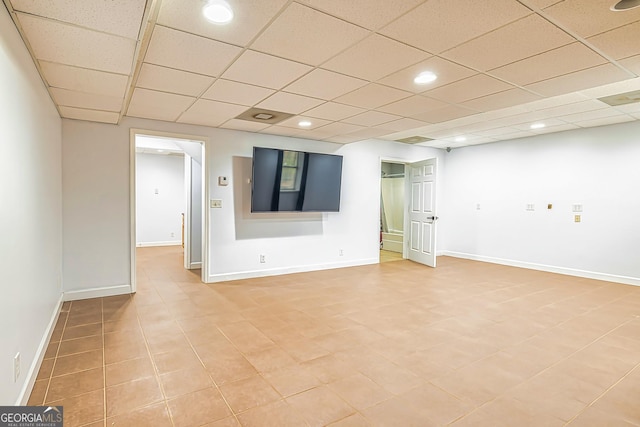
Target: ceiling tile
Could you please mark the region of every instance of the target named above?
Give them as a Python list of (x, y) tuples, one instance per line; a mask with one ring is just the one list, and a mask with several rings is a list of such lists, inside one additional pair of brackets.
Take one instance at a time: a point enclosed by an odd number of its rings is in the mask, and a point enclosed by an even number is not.
[(637, 120), (633, 117), (628, 115), (617, 115), (619, 116), (614, 116), (603, 118), (595, 119), (579, 122), (573, 123), (580, 127), (591, 127), (608, 125), (627, 122)]
[(604, 107), (600, 109), (584, 112), (562, 116), (558, 117), (559, 119), (569, 123), (574, 123), (603, 118), (621, 115), (623, 114), (613, 108), (609, 107)]
[(497, 137), (503, 135), (512, 134), (521, 130), (514, 127), (499, 127), (491, 129), (474, 132), (474, 134), (483, 137)]
[(521, 104), (539, 99), (540, 97), (521, 89), (517, 89), (517, 88), (478, 98), (462, 103), (462, 106), (483, 111), (495, 110)]
[[(406, 68), (381, 80), (380, 83), (390, 86), (416, 93), (418, 93), (448, 84), (474, 75), (476, 72), (470, 69), (438, 57), (432, 57), (418, 64)], [(439, 77), (434, 82), (424, 85), (419, 85), (414, 83), (414, 78), (420, 73), (426, 71), (431, 71)]]
[(419, 128), (428, 125), (429, 123), (422, 121), (410, 118), (404, 118), (392, 121), (384, 124), (384, 127), (396, 132)]
[(140, 26), (145, 9), (145, 0), (112, 0), (108, 1), (98, 0), (84, 0), (79, 2), (70, 0), (54, 1), (11, 0), (11, 4), (14, 10), (45, 17), (77, 25), (83, 27), (136, 40), (140, 30)]
[(135, 41), (120, 37), (73, 26), (28, 15), (18, 13), (17, 16), (37, 59), (86, 68), (122, 74), (129, 74), (132, 68), (135, 48)]
[(365, 111), (364, 109), (348, 105), (332, 102), (328, 102), (309, 110), (305, 113), (311, 117), (316, 117), (333, 121), (337, 120), (341, 120), (355, 115)]
[(523, 0), (523, 4), (529, 5), (536, 8), (543, 9), (552, 5), (559, 2), (563, 1), (565, 0)]
[(640, 21), (591, 37), (588, 41), (603, 52), (615, 59), (621, 59), (640, 54), (640, 42), (633, 43), (629, 43), (630, 40), (638, 41), (640, 34)]
[(628, 104), (615, 107), (616, 110), (622, 113), (629, 114), (640, 113), (640, 102), (636, 102), (634, 103)]
[(341, 122), (335, 122), (316, 129), (321, 132), (322, 132), (328, 136), (334, 136), (342, 134), (346, 134), (360, 130), (366, 129), (365, 127), (357, 125)]
[(278, 92), (256, 105), (258, 108), (262, 108), (294, 114), (299, 114), (321, 104), (323, 101), (314, 98), (306, 97), (300, 95)]
[(211, 76), (218, 76), (233, 60), (242, 50), (238, 47), (162, 26), (156, 25), (147, 51), (144, 60), (149, 63)]
[(620, 61), (620, 64), (627, 69), (636, 74), (636, 76), (640, 76), (640, 55), (637, 55), (632, 57), (624, 59)]
[(372, 35), (323, 64), (323, 68), (343, 73), (364, 79), (374, 81), (409, 66), (424, 60), (429, 57), (427, 53), (377, 34)]
[(400, 41), (407, 43), (432, 53), (440, 53), (476, 37), (530, 14), (530, 10), (516, 1), (510, 0), (488, 0), (478, 1), (456, 0), (429, 0), (418, 7), (382, 29), (381, 33)]
[(401, 117), (396, 115), (389, 114), (377, 111), (369, 111), (343, 120), (343, 122), (359, 125), (366, 126), (376, 126), (390, 121), (395, 120), (401, 119)]
[(582, 90), (596, 86), (607, 84), (627, 79), (631, 76), (612, 64), (605, 64), (599, 66), (579, 71), (574, 73), (543, 81), (527, 86), (530, 89), (545, 96), (552, 96)]
[(441, 101), (423, 96), (419, 95), (414, 95), (412, 96), (381, 107), (378, 109), (381, 111), (406, 117), (412, 116), (429, 111), (435, 110), (447, 106), (447, 104)]
[(543, 134), (560, 132), (577, 129), (580, 127), (573, 124), (564, 124), (560, 124), (552, 126), (547, 126), (543, 128), (530, 130), (529, 132), (536, 134)]
[(474, 39), (441, 54), (446, 58), (479, 70), (484, 71), (508, 64), (577, 41), (564, 31), (538, 15), (533, 14)]
[(211, 77), (205, 76), (184, 71), (168, 68), (146, 63), (144, 63), (141, 68), (136, 85), (137, 87), (191, 96), (198, 96), (215, 80)]
[(462, 80), (424, 92), (424, 95), (451, 103), (458, 103), (499, 92), (514, 88), (514, 86), (489, 76), (482, 74), (475, 75)]
[(316, 69), (283, 89), (288, 92), (304, 95), (326, 100), (330, 100), (336, 97), (352, 91), (367, 84), (367, 81), (325, 70), (321, 69)]
[(266, 87), (274, 89), (280, 89), (311, 70), (310, 66), (268, 55), (263, 53), (247, 50), (232, 64), (222, 77), (227, 79)]
[[(526, 122), (514, 125), (513, 127), (519, 130), (526, 131), (530, 131), (534, 133), (538, 133), (540, 131), (544, 129), (552, 128), (556, 128), (560, 126), (566, 126), (567, 124), (566, 122), (555, 118), (548, 118), (543, 120), (533, 120)], [(535, 123), (542, 123), (546, 126), (544, 128), (536, 129), (531, 129), (531, 125)]]
[(373, 109), (378, 107), (407, 97), (411, 95), (411, 93), (388, 87), (375, 84), (370, 84), (336, 99), (337, 102), (343, 103), (367, 109)]
[[(490, 74), (521, 86), (526, 85), (595, 66), (606, 62), (604, 58), (580, 43), (575, 43), (520, 61), (492, 70)], [(571, 57), (571, 61), (566, 59)]]
[(65, 118), (98, 122), (116, 124), (119, 119), (119, 113), (115, 112), (82, 109), (73, 107), (60, 106), (59, 109), (62, 117)]
[(570, 93), (551, 97), (527, 103), (523, 105), (528, 111), (533, 111), (567, 105), (587, 100), (590, 98), (580, 93)]
[(252, 49), (312, 65), (318, 65), (354, 43), (366, 37), (368, 31), (357, 26), (297, 3), (291, 3), (287, 8), (251, 45)]
[(538, 118), (556, 117), (601, 109), (606, 107), (608, 105), (596, 100), (585, 100), (580, 102), (568, 103), (565, 105), (557, 105), (557, 106), (539, 110), (534, 112)]
[(354, 137), (359, 138), (356, 140), (362, 140), (371, 138), (375, 138), (381, 136), (386, 135), (390, 133), (390, 131), (385, 129), (369, 128), (364, 129), (353, 132), (349, 132), (346, 136), (350, 137)]
[(237, 119), (230, 119), (220, 126), (222, 128), (238, 130), (253, 132), (258, 132), (265, 129), (270, 126), (269, 124), (259, 123), (245, 120)]
[(202, 8), (205, 3), (201, 0), (162, 0), (157, 22), (162, 25), (221, 41), (242, 46), (250, 42), (280, 10), (287, 2), (287, 0), (245, 0), (232, 2), (234, 13), (233, 21), (226, 25), (215, 25), (205, 19), (202, 13)]
[(472, 115), (479, 113), (475, 110), (454, 105), (448, 105), (448, 106), (430, 111), (410, 115), (414, 118), (431, 123), (438, 123)]
[(276, 125), (272, 125), (264, 130), (263, 133), (285, 136), (293, 136), (299, 133), (301, 129), (297, 129), (286, 127)]
[(640, 20), (640, 9), (633, 9), (622, 12), (614, 12), (610, 10), (611, 6), (617, 2), (614, 0), (565, 0), (544, 9), (544, 13), (551, 17), (562, 25), (567, 27), (574, 31), (582, 37), (588, 37)]
[(640, 90), (640, 78), (633, 78), (609, 84), (583, 90), (578, 93), (588, 98), (599, 98), (633, 91)]
[(175, 121), (182, 112), (184, 111), (194, 102), (195, 98), (138, 88), (136, 88), (133, 93), (127, 113), (128, 116), (147, 118), (168, 121)]
[(57, 105), (88, 109), (121, 112), (123, 101), (123, 97), (103, 95), (73, 91), (65, 89), (55, 88), (51, 87), (50, 90), (52, 96)]
[(187, 123), (194, 124), (217, 127), (229, 120), (234, 118), (246, 110), (247, 108), (243, 106), (207, 100), (199, 99), (186, 111), (180, 117), (177, 121), (181, 123)]
[[(311, 117), (303, 116), (295, 116), (288, 119), (282, 121), (278, 123), (278, 126), (282, 126), (286, 127), (295, 128), (301, 130), (312, 130), (330, 123), (330, 121)], [(303, 128), (299, 126), (299, 122), (304, 120), (311, 122), (311, 125)]]
[(128, 75), (109, 73), (43, 61), (41, 61), (40, 66), (43, 74), (49, 86), (71, 90), (79, 92), (91, 93), (101, 95), (108, 95), (120, 97), (124, 97), (128, 81)]
[(218, 79), (202, 96), (204, 98), (217, 101), (243, 105), (252, 106), (263, 100), (274, 93), (274, 90), (242, 83), (222, 79)]
[(299, 0), (303, 3), (337, 17), (356, 24), (366, 28), (374, 30), (380, 28), (424, 1), (425, 0), (351, 0), (347, 1), (341, 0)]

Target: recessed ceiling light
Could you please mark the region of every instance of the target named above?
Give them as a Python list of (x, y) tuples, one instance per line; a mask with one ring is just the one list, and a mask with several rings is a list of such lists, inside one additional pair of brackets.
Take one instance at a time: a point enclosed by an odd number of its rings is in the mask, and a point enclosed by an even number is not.
[(632, 9), (640, 6), (640, 0), (622, 0), (611, 6), (610, 10), (615, 11), (624, 11)]
[(466, 137), (462, 136), (459, 136), (455, 138), (455, 142), (462, 142), (466, 141)]
[(309, 127), (313, 124), (309, 121), (307, 120), (303, 120), (298, 123), (298, 125), (301, 127)]
[(427, 84), (432, 82), (436, 80), (438, 76), (434, 73), (430, 71), (426, 71), (417, 75), (414, 79), (414, 83), (421, 85)]
[(530, 124), (530, 129), (540, 129), (545, 127), (546, 125), (543, 123), (535, 123), (531, 125)]
[(233, 19), (234, 15), (233, 10), (227, 2), (223, 0), (207, 0), (202, 10), (204, 17), (211, 22), (217, 24), (227, 24)]

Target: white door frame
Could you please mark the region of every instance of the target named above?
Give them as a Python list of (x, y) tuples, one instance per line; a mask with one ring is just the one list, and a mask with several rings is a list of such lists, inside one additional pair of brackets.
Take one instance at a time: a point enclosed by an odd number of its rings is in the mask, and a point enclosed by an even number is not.
[(136, 140), (136, 135), (187, 140), (201, 143), (203, 148), (202, 171), (202, 199), (203, 218), (202, 237), (202, 257), (201, 280), (203, 283), (207, 283), (209, 275), (208, 261), (209, 249), (208, 245), (209, 227), (210, 220), (206, 202), (208, 198), (209, 190), (207, 151), (209, 144), (209, 138), (204, 136), (172, 133), (148, 130), (135, 128), (130, 128), (130, 225), (129, 229), (130, 235), (130, 281), (131, 293), (135, 293), (137, 289), (136, 270)]
[[(405, 220), (405, 229), (409, 236), (405, 243), (405, 253), (407, 258), (431, 267), (436, 267), (437, 251), (437, 234), (436, 225), (438, 217), (437, 214), (437, 198), (438, 160), (437, 156), (426, 159), (405, 164), (405, 192), (409, 196), (405, 198), (405, 207), (406, 211)], [(419, 243), (419, 253), (414, 252), (410, 253), (410, 240), (412, 237), (411, 227), (412, 217), (411, 209), (413, 193), (412, 190), (412, 173), (416, 165), (433, 160), (433, 177), (429, 182), (433, 182), (432, 193), (433, 210), (425, 214), (424, 207), (426, 202), (424, 199), (423, 186), (419, 186), (421, 193), (419, 196), (420, 202), (420, 213), (416, 215), (420, 218)], [(423, 251), (423, 228), (424, 224), (431, 225), (430, 230), (430, 241), (432, 244), (428, 253)], [(423, 170), (424, 173), (424, 166), (420, 166)], [(413, 218), (417, 218), (415, 214)], [(424, 221), (430, 219), (431, 221)]]

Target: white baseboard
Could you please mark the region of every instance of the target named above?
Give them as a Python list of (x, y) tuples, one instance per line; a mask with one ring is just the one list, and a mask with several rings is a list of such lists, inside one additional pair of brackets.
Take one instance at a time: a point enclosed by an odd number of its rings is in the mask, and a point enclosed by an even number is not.
[(34, 358), (28, 370), (25, 382), (21, 390), (15, 405), (18, 406), (23, 406), (27, 404), (32, 391), (46, 351), (49, 342), (56, 325), (63, 302), (63, 295), (61, 295), (55, 307), (48, 325), (38, 347)]
[(65, 291), (63, 294), (64, 301), (70, 301), (93, 298), (127, 294), (132, 293), (130, 285), (126, 285), (119, 285), (106, 287), (77, 290)]
[(191, 262), (189, 266), (189, 269), (200, 269), (202, 266), (202, 262)]
[(561, 274), (598, 280), (607, 281), (631, 285), (640, 286), (640, 278), (637, 278), (583, 270), (527, 262), (521, 261), (497, 258), (450, 251), (442, 251), (439, 255), (449, 256), (454, 257), (491, 263), (511, 266), (530, 269)]
[(371, 258), (344, 262), (316, 265), (310, 265), (269, 269), (240, 272), (236, 272), (217, 274), (211, 274), (208, 276), (207, 283), (212, 283), (261, 277), (281, 275), (304, 272), (318, 271), (323, 270), (374, 264), (379, 264), (379, 258)]
[(157, 242), (142, 242), (136, 243), (137, 248), (138, 247), (148, 247), (167, 246), (173, 246), (182, 245), (182, 241), (159, 241)]

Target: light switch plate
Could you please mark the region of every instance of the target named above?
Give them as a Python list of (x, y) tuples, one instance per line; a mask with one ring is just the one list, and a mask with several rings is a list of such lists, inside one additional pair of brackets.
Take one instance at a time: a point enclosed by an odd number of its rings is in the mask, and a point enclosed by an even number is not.
[(222, 208), (222, 200), (218, 199), (211, 199), (210, 204), (211, 208)]

